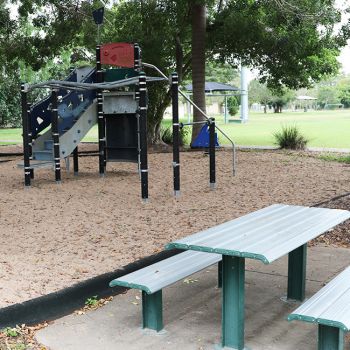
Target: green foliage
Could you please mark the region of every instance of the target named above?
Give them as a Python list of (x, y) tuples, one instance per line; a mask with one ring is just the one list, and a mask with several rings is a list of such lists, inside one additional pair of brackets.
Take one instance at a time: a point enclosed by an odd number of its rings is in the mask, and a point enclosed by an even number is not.
[(213, 15), (209, 28), (208, 45), (212, 53), (217, 55), (223, 61), (233, 63), (242, 60), (244, 64), (252, 66), (260, 71), (260, 81), (275, 89), (285, 86), (292, 89), (311, 86), (314, 82), (319, 81), (325, 76), (338, 72), (339, 65), (336, 58), (339, 52), (339, 48), (346, 45), (346, 39), (350, 35), (349, 29), (350, 23), (346, 23), (338, 31), (334, 28), (341, 18), (341, 11), (335, 8), (335, 1), (323, 0), (319, 1), (307, 0), (296, 0), (292, 2), (231, 0), (224, 2), (222, 10)]
[(323, 108), (328, 104), (335, 104), (340, 103), (340, 99), (339, 98), (337, 89), (335, 85), (331, 86), (323, 85), (321, 85), (318, 90), (317, 96), (318, 100), (318, 103), (321, 108)]
[(229, 83), (227, 84), (239, 85), (239, 80), (240, 78), (237, 69), (231, 65), (214, 61), (213, 62), (212, 60), (207, 63), (206, 68), (206, 81), (212, 82)]
[(306, 146), (309, 141), (303, 136), (297, 126), (283, 126), (281, 130), (282, 131), (275, 132), (273, 135), (275, 139), (275, 144), (277, 144), (281, 149), (304, 150)]
[[(165, 143), (169, 145), (172, 145), (173, 141), (173, 135), (172, 128), (171, 126), (167, 127), (162, 126), (161, 129), (161, 140)], [(190, 133), (190, 129), (188, 127), (184, 127), (180, 129), (179, 136), (179, 140), (180, 146), (182, 146), (188, 143), (188, 137)]]
[(19, 336), (20, 334), (18, 330), (16, 328), (6, 327), (3, 331), (4, 334), (8, 337), (12, 337), (14, 338)]
[[(279, 89), (283, 86), (295, 89), (308, 86), (337, 71), (339, 65), (336, 59), (340, 47), (345, 46), (350, 34), (350, 23), (346, 23), (336, 31), (336, 26), (340, 24), (341, 14), (334, 6), (335, 0), (295, 0), (291, 6), (289, 1), (283, 8), (280, 1), (257, 1), (231, 0), (225, 1), (203, 0), (207, 7), (207, 60), (228, 64), (234, 67), (242, 58), (243, 64), (254, 66), (260, 71), (261, 81), (271, 88)], [(11, 21), (7, 5), (15, 1), (9, 0), (0, 0), (0, 59), (7, 70), (11, 69), (17, 76), (24, 76), (20, 69), (20, 62), (34, 71), (40, 70), (51, 59), (59, 57), (62, 51), (77, 47), (82, 48), (81, 52), (91, 53), (92, 61), (96, 38), (96, 27), (91, 18), (91, 10), (102, 5), (101, 1), (78, 0), (73, 2), (48, 0), (18, 0), (20, 19)], [(187, 0), (158, 0), (146, 1), (128, 1), (108, 2), (112, 7), (106, 7), (104, 24), (102, 28), (101, 42), (114, 42), (119, 41), (138, 42), (143, 50), (143, 60), (156, 65), (168, 75), (175, 70), (179, 73), (180, 82), (188, 76), (191, 69), (191, 3)], [(160, 124), (165, 108), (170, 104), (170, 96), (165, 85), (153, 84), (150, 89), (149, 124), (149, 140), (156, 143), (159, 138)], [(212, 76), (218, 73), (214, 65), (206, 71)], [(15, 111), (0, 112), (8, 118), (8, 114), (17, 115)], [(16, 96), (12, 105), (19, 105)], [(146, 74), (154, 74), (154, 71), (147, 70)], [(220, 73), (219, 80), (226, 78)], [(82, 60), (73, 58), (74, 63)]]
[(268, 105), (272, 98), (272, 93), (270, 89), (264, 84), (260, 83), (257, 79), (255, 79), (250, 82), (248, 95), (249, 101), (250, 104), (255, 103), (259, 103), (265, 106)]
[(255, 102), (260, 103), (266, 107), (268, 105), (273, 108), (275, 113), (282, 113), (282, 108), (290, 102), (295, 99), (295, 92), (289, 89), (284, 87), (276, 90), (269, 89), (267, 85), (261, 83), (257, 80), (253, 80), (249, 86), (249, 95), (248, 93), (250, 104)]
[(341, 163), (350, 164), (350, 156), (348, 155), (344, 156), (346, 155), (325, 154), (321, 155), (320, 154), (319, 158), (326, 161), (333, 161)]
[(85, 305), (87, 306), (94, 307), (98, 305), (98, 301), (97, 297), (99, 296), (95, 295), (97, 296), (92, 296), (91, 298), (87, 298), (86, 302), (85, 300)]
[(231, 116), (235, 116), (238, 113), (239, 109), (239, 104), (236, 97), (234, 96), (229, 96), (231, 97), (227, 98), (227, 107), (229, 112)]
[(168, 144), (172, 144), (173, 140), (173, 136), (172, 127), (165, 127), (167, 128), (161, 127), (161, 139), (164, 143)]
[(350, 108), (350, 85), (341, 89), (339, 94), (340, 102), (340, 103), (344, 105), (345, 108)]
[(287, 89), (281, 89), (272, 94), (270, 101), (268, 103), (274, 110), (275, 113), (282, 113), (282, 110), (284, 106), (285, 106), (291, 101), (295, 99), (295, 92), (291, 90)]
[(21, 112), (20, 89), (20, 81), (18, 76), (15, 72), (4, 69), (0, 75), (0, 127), (17, 127), (21, 125)]

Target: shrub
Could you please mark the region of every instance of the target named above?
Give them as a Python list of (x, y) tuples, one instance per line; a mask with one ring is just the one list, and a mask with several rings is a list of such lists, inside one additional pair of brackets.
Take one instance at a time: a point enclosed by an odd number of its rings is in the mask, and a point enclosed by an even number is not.
[[(165, 143), (169, 145), (172, 144), (173, 140), (173, 137), (172, 126), (165, 128), (162, 127), (161, 132), (161, 140)], [(187, 127), (185, 127), (180, 129), (180, 146), (182, 146), (185, 144), (186, 144), (187, 137), (189, 134), (190, 129)]]
[(228, 98), (227, 99), (227, 106), (229, 113), (231, 116), (235, 116), (238, 113), (239, 109), (239, 105), (237, 100), (236, 97), (232, 96)]
[(279, 146), (282, 149), (286, 149), (301, 150), (305, 149), (306, 145), (310, 141), (304, 137), (301, 133), (297, 126), (283, 126), (281, 130), (282, 131), (275, 132), (273, 135), (275, 139), (275, 144)]

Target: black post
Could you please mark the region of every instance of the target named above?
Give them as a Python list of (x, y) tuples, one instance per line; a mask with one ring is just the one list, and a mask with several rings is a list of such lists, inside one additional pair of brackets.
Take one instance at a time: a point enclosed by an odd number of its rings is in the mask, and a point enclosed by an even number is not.
[[(105, 153), (105, 123), (103, 111), (103, 97), (102, 90), (98, 89), (97, 92), (97, 103), (98, 123), (98, 127), (99, 149), (99, 170), (100, 176), (105, 176), (105, 158), (106, 160)], [(96, 47), (96, 79), (97, 83), (101, 83), (103, 79), (102, 72), (100, 53), (101, 49), (99, 44)]]
[(74, 149), (73, 154), (74, 171), (74, 175), (77, 176), (79, 171), (79, 167), (78, 154), (78, 146)]
[[(29, 152), (29, 156), (30, 162), (33, 158), (33, 154), (32, 150), (33, 140), (31, 126), (31, 104), (29, 103), (27, 103), (27, 111), (28, 129), (28, 136)], [(32, 167), (30, 170), (30, 175), (31, 179), (34, 179), (34, 170)]]
[(211, 118), (209, 122), (209, 153), (210, 173), (210, 187), (211, 189), (215, 189), (216, 185), (216, 181), (215, 162), (215, 119)]
[(142, 200), (147, 203), (148, 199), (148, 168), (147, 145), (147, 95), (146, 80), (146, 76), (144, 72), (140, 72), (139, 81), (139, 94), (140, 98), (139, 103), (140, 119), (139, 117), (140, 123), (140, 154), (141, 176), (141, 186)]
[(141, 50), (138, 44), (136, 42), (134, 45), (134, 69), (138, 71), (140, 71), (142, 67), (141, 66)]
[(52, 107), (51, 112), (52, 116), (51, 127), (53, 143), (54, 155), (54, 159), (55, 177), (56, 183), (60, 183), (61, 181), (61, 177), (60, 156), (59, 135), (58, 126), (58, 106), (57, 91), (58, 90), (54, 89), (52, 90), (51, 99)]
[(180, 196), (180, 169), (179, 140), (179, 131), (180, 127), (179, 122), (178, 97), (178, 75), (176, 72), (172, 74), (171, 80), (172, 102), (172, 107), (173, 129), (173, 175), (174, 193), (175, 197)]
[(28, 114), (27, 89), (25, 84), (21, 84), (21, 94), (22, 116), (23, 143), (24, 163), (24, 169), (25, 185), (26, 187), (30, 187), (31, 183), (30, 160), (30, 151), (28, 134), (29, 128)]

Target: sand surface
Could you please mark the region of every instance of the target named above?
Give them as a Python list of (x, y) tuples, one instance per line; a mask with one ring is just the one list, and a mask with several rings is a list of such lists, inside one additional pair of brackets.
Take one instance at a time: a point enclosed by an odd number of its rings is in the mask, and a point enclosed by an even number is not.
[(0, 308), (56, 291), (80, 281), (115, 269), (141, 258), (162, 250), (167, 242), (223, 222), (274, 203), (310, 205), (350, 191), (350, 166), (291, 153), (271, 151), (267, 152), (244, 151), (238, 152), (238, 171), (236, 177), (232, 177), (231, 153), (227, 151), (217, 152), (217, 188), (214, 192), (208, 189), (208, 157), (200, 153), (188, 152), (181, 154), (182, 180), (181, 197), (177, 200), (172, 197), (172, 154), (149, 154), (150, 203), (144, 205), (140, 199), (140, 184), (135, 164), (108, 164), (108, 175), (104, 178), (98, 177), (98, 159), (91, 157), (80, 158), (80, 177), (64, 173), (62, 185), (55, 185), (53, 172), (48, 169), (37, 170), (31, 189), (23, 190), (23, 172), (16, 167), (18, 160), (0, 163)]

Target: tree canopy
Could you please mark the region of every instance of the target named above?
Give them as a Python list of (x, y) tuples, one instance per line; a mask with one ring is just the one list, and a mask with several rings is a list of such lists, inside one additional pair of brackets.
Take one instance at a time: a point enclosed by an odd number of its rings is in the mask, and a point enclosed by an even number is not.
[[(180, 79), (191, 78), (193, 16), (193, 4), (206, 6), (206, 20), (205, 57), (207, 61), (225, 63), (236, 66), (241, 62), (259, 70), (261, 82), (275, 89), (308, 87), (328, 75), (335, 74), (339, 67), (336, 57), (350, 36), (349, 22), (341, 25), (341, 12), (335, 8), (335, 0), (262, 0), (258, 1), (252, 0), (179, 0), (136, 0), (111, 3), (106, 9), (101, 38), (102, 42), (122, 41), (137, 42), (142, 46), (144, 61), (154, 64), (168, 74), (175, 70), (179, 73)], [(20, 64), (37, 71), (67, 50), (73, 53), (74, 48), (79, 47), (83, 53), (91, 53), (91, 60), (94, 60), (93, 52), (96, 42), (96, 27), (91, 18), (91, 10), (102, 5), (100, 1), (77, 0), (73, 2), (62, 0), (0, 0), (0, 55), (5, 69), (1, 74), (0, 82), (5, 80), (6, 76), (17, 76), (17, 82), (21, 76)], [(150, 140), (156, 143), (163, 113), (170, 100), (166, 84), (152, 85), (150, 92)], [(12, 3), (18, 3), (19, 18), (11, 20), (8, 6)]]

